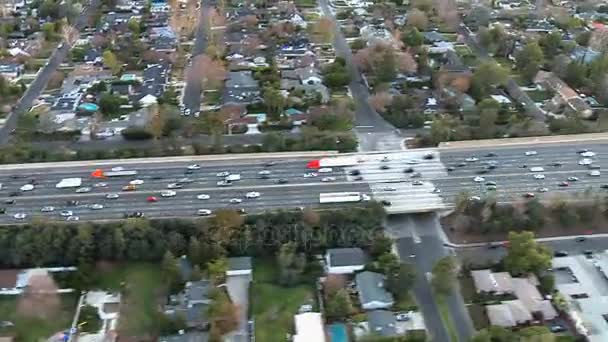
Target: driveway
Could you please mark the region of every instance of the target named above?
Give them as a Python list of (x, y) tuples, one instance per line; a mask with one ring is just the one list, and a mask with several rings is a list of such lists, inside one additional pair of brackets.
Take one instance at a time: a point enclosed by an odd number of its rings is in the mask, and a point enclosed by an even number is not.
[(239, 321), (240, 321), (238, 329), (225, 337), (225, 341), (238, 342), (242, 342), (249, 341), (248, 332), (248, 326), (249, 294), (249, 288), (251, 280), (251, 276), (247, 275), (237, 275), (235, 276), (228, 276), (226, 282), (226, 287), (229, 295), (233, 303), (237, 305), (239, 309)]

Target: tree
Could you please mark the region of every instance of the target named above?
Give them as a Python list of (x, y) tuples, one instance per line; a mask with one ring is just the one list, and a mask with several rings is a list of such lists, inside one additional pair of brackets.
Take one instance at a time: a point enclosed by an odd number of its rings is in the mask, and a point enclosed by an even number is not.
[(214, 241), (221, 246), (224, 246), (229, 244), (234, 236), (238, 233), (239, 228), (244, 224), (244, 218), (236, 210), (226, 209), (220, 209), (215, 212), (215, 216), (212, 220), (215, 229), (213, 232), (213, 241)]
[(55, 39), (56, 35), (56, 28), (55, 23), (51, 22), (48, 22), (44, 24), (43, 23), (42, 28), (43, 33), (45, 41), (51, 41)]
[(424, 35), (415, 27), (413, 27), (405, 32), (405, 33), (401, 35), (401, 39), (404, 44), (409, 47), (416, 47), (421, 46), (424, 42)]
[(228, 263), (227, 259), (222, 257), (214, 260), (207, 263), (207, 273), (209, 277), (215, 285), (218, 285), (224, 283), (226, 277), (226, 273), (228, 269)]
[(387, 276), (394, 273), (398, 272), (400, 264), (398, 257), (392, 252), (388, 252), (379, 256), (375, 264), (375, 265), (381, 272)]
[(135, 37), (139, 37), (141, 28), (140, 24), (139, 20), (138, 20), (135, 18), (130, 18), (128, 22), (128, 27), (129, 29)]
[(549, 56), (554, 56), (558, 54), (559, 50), (562, 45), (562, 35), (559, 31), (554, 31), (541, 37), (538, 43), (542, 48), (544, 55)]
[(353, 312), (353, 308), (349, 293), (346, 289), (340, 289), (331, 295), (325, 303), (325, 312), (328, 317), (333, 318), (343, 318), (348, 316)]
[(536, 273), (545, 270), (551, 266), (551, 255), (549, 251), (546, 247), (539, 244), (534, 240), (534, 234), (528, 231), (524, 231), (520, 233), (514, 231), (509, 233), (509, 244), (508, 253), (504, 260), (505, 266), (510, 273), (515, 275), (526, 274), (532, 272)]
[(457, 274), (456, 263), (453, 257), (448, 256), (441, 259), (433, 266), (432, 273), (431, 285), (436, 293), (442, 295), (447, 295), (451, 292), (454, 285), (457, 280)]
[(373, 258), (377, 258), (382, 255), (390, 252), (393, 243), (392, 239), (384, 235), (379, 235), (374, 238), (370, 247), (370, 254)]
[(170, 289), (174, 289), (179, 282), (180, 278), (180, 271), (179, 271), (177, 258), (169, 251), (167, 250), (164, 255), (162, 260), (161, 267), (161, 274), (164, 282), (166, 286)]
[(153, 135), (156, 140), (160, 139), (163, 134), (166, 122), (166, 119), (159, 109), (159, 107), (156, 103), (147, 108), (148, 114), (151, 117), (147, 126), (147, 130)]
[(467, 17), (475, 21), (475, 24), (478, 26), (487, 27), (489, 23), (491, 16), (491, 10), (486, 6), (474, 6)]
[(211, 58), (209, 55), (205, 54), (194, 56), (191, 67), (187, 71), (186, 78), (191, 81), (195, 81), (200, 80), (202, 89), (205, 90), (212, 90), (221, 88), (222, 83), (226, 77), (226, 70), (224, 64), (221, 60)]
[(544, 56), (543, 51), (540, 47), (538, 43), (534, 41), (529, 43), (517, 54), (516, 59), (516, 65), (518, 69), (522, 72), (522, 74), (527, 81), (531, 81), (533, 79), (540, 68), (544, 61)]
[(121, 98), (110, 93), (106, 93), (108, 92), (102, 94), (98, 102), (100, 111), (105, 115), (114, 116), (118, 114), (122, 103), (123, 102)]
[(485, 99), (479, 103), (478, 107), (480, 118), (480, 136), (484, 138), (491, 138), (495, 136), (496, 132), (496, 125), (495, 123), (498, 117), (498, 113), (500, 108), (500, 104), (492, 98), (487, 98), (489, 99)]
[(283, 113), (284, 108), (286, 104), (286, 100), (278, 89), (271, 87), (266, 87), (263, 92), (264, 102), (266, 106), (270, 121), (279, 121)]
[(327, 17), (323, 16), (315, 24), (315, 29), (316, 33), (320, 35), (322, 42), (327, 44), (332, 43), (334, 36), (335, 28), (332, 20)]
[(407, 52), (402, 52), (397, 54), (396, 59), (397, 57), (397, 67), (398, 71), (408, 74), (417, 72), (418, 66), (414, 58), (411, 53)]
[(542, 228), (545, 223), (545, 214), (546, 216), (545, 207), (536, 199), (534, 199), (526, 202), (526, 211), (525, 211), (527, 218), (526, 225), (528, 229), (536, 230)]
[(407, 263), (403, 263), (398, 266), (397, 271), (392, 273), (387, 276), (387, 289), (393, 293), (398, 299), (407, 297), (409, 292), (413, 286), (416, 278), (416, 271), (415, 267), (411, 264)]
[(409, 11), (407, 18), (407, 22), (408, 26), (411, 26), (419, 30), (426, 30), (426, 29), (428, 25), (428, 18), (426, 14), (422, 11), (418, 9), (413, 9)]
[(120, 71), (122, 67), (119, 62), (116, 56), (113, 52), (109, 50), (105, 50), (102, 55), (103, 59), (103, 63), (105, 67), (109, 68), (114, 75), (118, 74)]
[(292, 286), (298, 283), (306, 265), (306, 260), (304, 254), (296, 252), (297, 245), (292, 242), (282, 245), (277, 256), (277, 260), (279, 267), (280, 276), (279, 277), (279, 283), (284, 286)]
[(509, 73), (506, 69), (494, 62), (489, 61), (481, 64), (475, 71), (472, 80), (472, 93), (477, 99), (485, 98), (492, 88), (506, 83)]
[(237, 329), (239, 321), (239, 308), (231, 302), (226, 292), (222, 289), (213, 289), (210, 296), (211, 302), (208, 308), (208, 314), (210, 325), (210, 341), (221, 341), (223, 336), (228, 333)]

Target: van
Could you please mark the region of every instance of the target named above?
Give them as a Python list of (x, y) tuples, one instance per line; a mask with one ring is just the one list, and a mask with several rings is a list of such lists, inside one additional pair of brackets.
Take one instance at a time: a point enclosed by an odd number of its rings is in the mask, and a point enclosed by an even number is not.
[(530, 171), (533, 172), (543, 172), (544, 170), (544, 168), (542, 167), (534, 167), (530, 168)]
[(330, 173), (334, 170), (331, 168), (320, 168), (318, 171), (318, 173)]

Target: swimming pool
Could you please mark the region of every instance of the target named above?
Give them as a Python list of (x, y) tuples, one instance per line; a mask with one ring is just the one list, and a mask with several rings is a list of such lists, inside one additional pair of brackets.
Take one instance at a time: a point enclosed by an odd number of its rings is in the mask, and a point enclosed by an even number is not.
[(329, 326), (329, 330), (331, 342), (348, 342), (348, 338), (347, 329), (345, 325), (336, 323)]

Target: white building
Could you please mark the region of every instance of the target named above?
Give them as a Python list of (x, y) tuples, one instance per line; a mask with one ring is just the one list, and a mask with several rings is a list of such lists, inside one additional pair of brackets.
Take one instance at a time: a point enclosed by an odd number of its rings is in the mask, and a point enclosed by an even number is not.
[(326, 342), (323, 320), (321, 314), (322, 313), (310, 312), (295, 315), (295, 327), (296, 333), (293, 337), (293, 342)]

